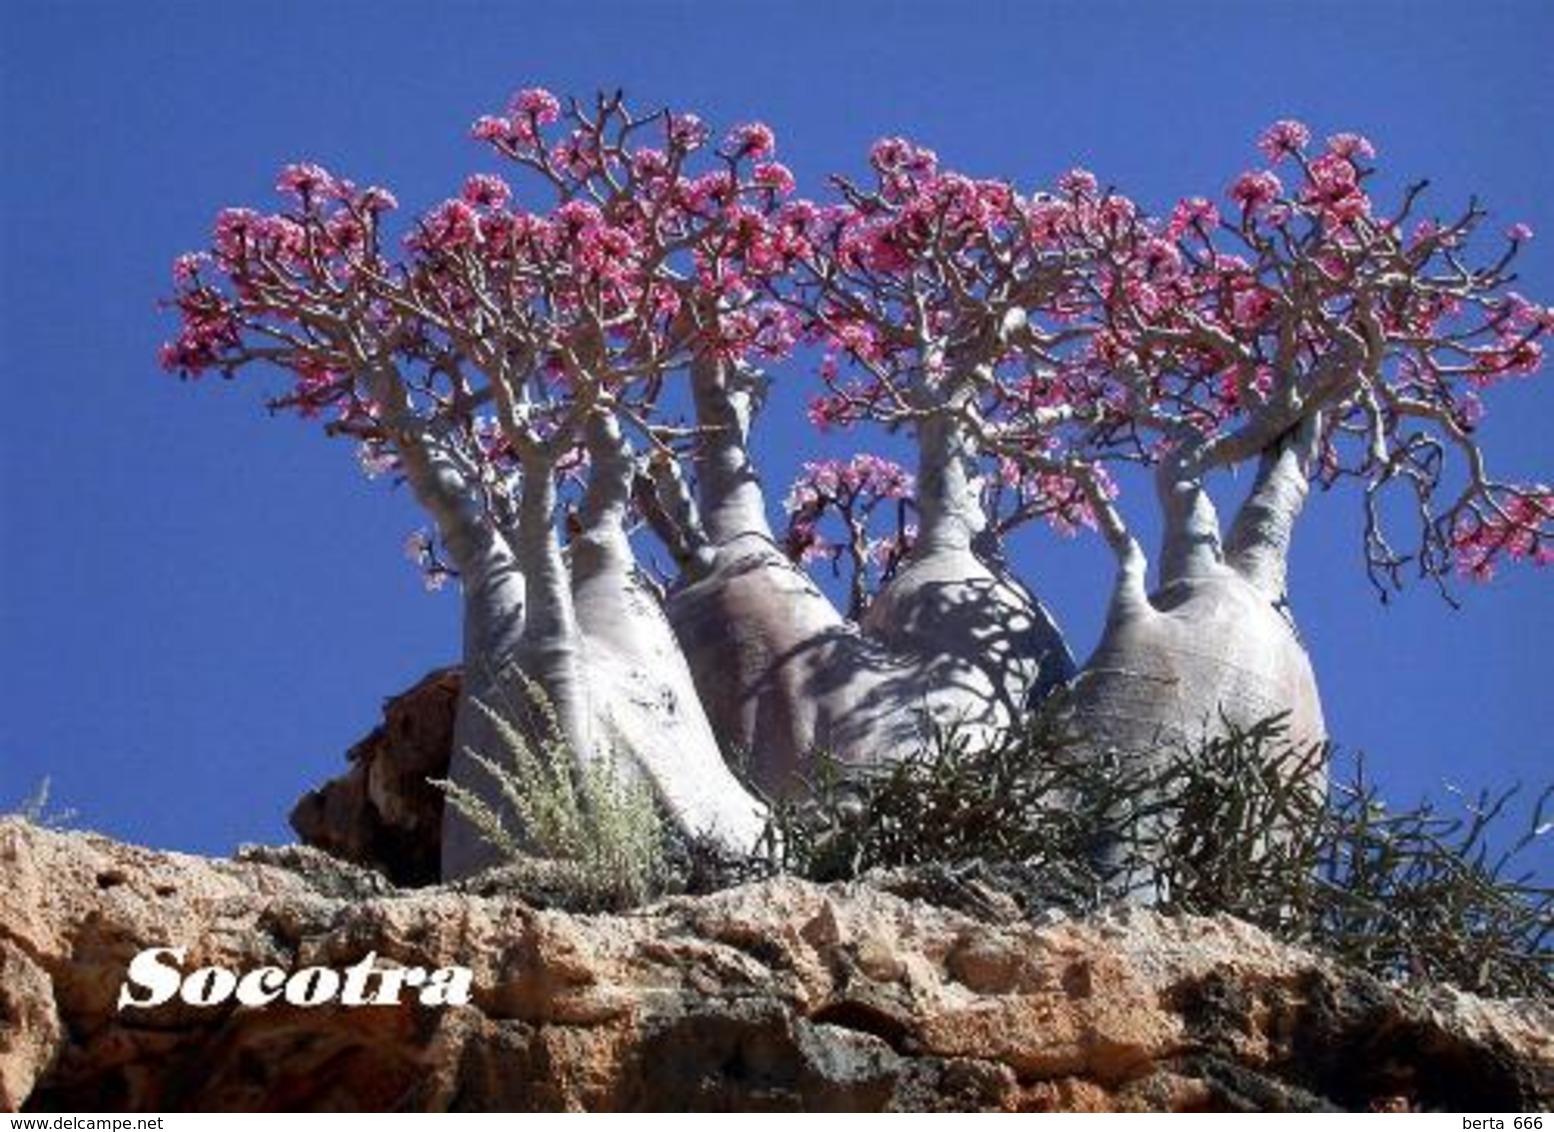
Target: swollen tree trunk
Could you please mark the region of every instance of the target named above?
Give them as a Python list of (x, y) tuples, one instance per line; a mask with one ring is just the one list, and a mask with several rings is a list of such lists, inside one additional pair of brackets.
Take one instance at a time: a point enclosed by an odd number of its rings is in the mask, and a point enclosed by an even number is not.
[(1309, 658), (1298, 636), (1282, 588), (1290, 534), (1306, 491), (1298, 454), (1288, 448), (1266, 457), (1252, 490), (1233, 527), (1229, 553), (1222, 547), (1218, 521), (1200, 476), (1179, 466), (1164, 466), (1159, 482), (1166, 523), (1158, 589), (1138, 601), (1139, 566), (1122, 571), (1102, 640), (1073, 683), (1073, 705), (1078, 731), (1090, 745), (1150, 758), (1170, 746), (1192, 742), (1219, 727), (1222, 719), (1242, 727), (1287, 710), (1291, 739), (1303, 745), (1325, 738), (1320, 702)]
[(940, 723), (958, 723), (990, 734), (1015, 723), (1033, 701), (1072, 676), (1073, 662), (1054, 620), (989, 551), (979, 550), (988, 541), (973, 448), (964, 425), (949, 412), (925, 419), (918, 428), (918, 537), (900, 569), (870, 606), (863, 620), (865, 631), (897, 652), (916, 658), (924, 668), (916, 688), (902, 688), (902, 694), (929, 698)]
[[(463, 461), (453, 439), (428, 436), (400, 444), (403, 470), (420, 504), (433, 518), (446, 553), (459, 574), (463, 612), (463, 672), (448, 777), (456, 784), (494, 799), (496, 793), (483, 770), (470, 757), (470, 751), (489, 755), (501, 748), (489, 719), (477, 704), (497, 705), (505, 694), (500, 675), (517, 649), (525, 627), (525, 582), (511, 547), (488, 515), (471, 467)], [(445, 806), (441, 845), (443, 876), (461, 876), (497, 862), (495, 853), (455, 806)]]
[[(943, 659), (944, 649), (895, 651), (848, 622), (808, 576), (790, 561), (767, 524), (764, 495), (747, 445), (752, 399), (730, 367), (712, 357), (699, 358), (692, 373), (698, 421), (705, 434), (695, 460), (702, 541), (696, 566), (670, 596), (668, 612), (712, 724), (727, 757), (748, 766), (750, 777), (766, 794), (780, 796), (795, 793), (820, 753), (853, 764), (893, 761), (924, 747), (935, 723), (965, 714), (966, 690), (956, 684), (956, 669)], [(978, 712), (984, 710), (986, 687), (974, 687)]]
[(589, 483), (581, 511), (582, 531), (571, 543), (572, 596), (578, 623), (586, 643), (585, 671), (601, 736), (623, 773), (649, 784), (673, 822), (687, 835), (708, 839), (725, 852), (745, 853), (754, 848), (765, 827), (765, 811), (729, 771), (698, 697), (691, 674), (664, 614), (638, 572), (624, 528), (634, 472), (631, 453), (614, 418), (600, 412), (589, 422), (587, 441), (591, 462)]
[[(1315, 676), (1289, 611), (1283, 585), (1291, 532), (1307, 491), (1302, 456), (1295, 446), (1282, 443), (1265, 455), (1251, 492), (1232, 526), (1228, 547), (1222, 546), (1218, 521), (1199, 474), (1186, 459), (1163, 465), (1158, 480), (1165, 523), (1158, 589), (1144, 595), (1145, 562), (1136, 547), (1120, 557), (1120, 570), (1102, 640), (1073, 682), (1070, 709), (1079, 752), (1092, 757), (1113, 753), (1130, 765), (1154, 765), (1229, 725), (1245, 728), (1278, 713), (1288, 713), (1288, 739), (1303, 753), (1326, 736)], [(1115, 830), (1100, 854), (1114, 864), (1122, 834)]]
[[(501, 761), (505, 750), (487, 712), (495, 712), (538, 741), (547, 725), (534, 714), (531, 687), (543, 691), (567, 749), (579, 762), (597, 757), (593, 716), (583, 666), (583, 642), (572, 605), (570, 581), (554, 525), (556, 494), (553, 466), (543, 458), (533, 457), (523, 462), (521, 493), (516, 524), (505, 534), (513, 568), (522, 576), (526, 604), (519, 631), (494, 641), (477, 632), (471, 635), (466, 615), (465, 674), (450, 766), (450, 780), (488, 803), (509, 829), (518, 830), (522, 823), (505, 802), (488, 772), (471, 758), (472, 752)], [(500, 862), (497, 854), (454, 806), (446, 806), (442, 852), (442, 876), (451, 880)], [(466, 582), (466, 603), (473, 588)]]
[(667, 612), (711, 724), (728, 758), (747, 766), (751, 779), (770, 796), (793, 793), (818, 747), (844, 757), (863, 754), (869, 745), (867, 730), (856, 717), (872, 671), (886, 664), (883, 652), (863, 639), (804, 572), (792, 563), (774, 538), (766, 516), (764, 494), (747, 444), (753, 397), (729, 364), (707, 354), (693, 363), (692, 380), (698, 423), (704, 433), (695, 458), (699, 517), (705, 541), (701, 565), (670, 595)]

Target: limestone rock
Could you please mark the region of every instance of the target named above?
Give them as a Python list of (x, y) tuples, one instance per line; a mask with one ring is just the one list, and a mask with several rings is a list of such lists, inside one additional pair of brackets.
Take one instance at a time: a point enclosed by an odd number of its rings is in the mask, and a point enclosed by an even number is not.
[[(1402, 1107), (1529, 1112), (1554, 1100), (1554, 1014), (1542, 1003), (1484, 1001), (1449, 990), (1406, 991), (1343, 969), (1228, 918), (1168, 918), (1141, 909), (1036, 928), (1012, 915), (975, 916), (861, 883), (825, 887), (781, 877), (701, 897), (675, 897), (627, 914), (588, 916), (535, 908), (513, 896), (434, 887), (407, 892), (306, 849), (274, 850), (227, 862), (157, 851), (5, 820), (0, 834), (0, 1105), (38, 1110), (331, 1109), (1354, 1109)], [(471, 1006), (197, 1008), (178, 1003), (126, 1016), (113, 1008), (128, 961), (143, 947), (188, 946), (187, 966), (348, 966), (370, 951), (400, 965), (472, 967), (475, 991)]]

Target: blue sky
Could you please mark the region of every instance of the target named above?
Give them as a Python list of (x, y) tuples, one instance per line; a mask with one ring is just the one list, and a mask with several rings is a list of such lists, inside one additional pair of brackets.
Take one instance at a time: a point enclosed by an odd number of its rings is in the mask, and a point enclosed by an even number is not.
[[(776, 128), (785, 158), (812, 192), (828, 170), (856, 171), (875, 136), (907, 133), (966, 171), (1033, 186), (1081, 163), (1158, 210), (1191, 193), (1214, 195), (1255, 160), (1255, 135), (1278, 116), (1369, 134), (1395, 181), (1429, 175), (1442, 213), (1478, 193), (1501, 225), (1522, 219), (1540, 233), (1522, 261), (1522, 290), (1554, 301), (1554, 85), (1547, 81), (1554, 6), (1533, 0), (1467, 8), (1447, 3), (735, 3), (26, 3), (7, 4), (0, 54), (0, 377), (7, 396), (0, 441), (0, 811), (23, 799), (45, 775), (82, 825), (153, 845), (207, 852), (286, 838), (285, 815), (298, 793), (341, 769), (345, 749), (374, 723), (381, 699), (456, 655), (457, 599), (424, 594), (400, 547), (418, 520), (404, 495), (362, 480), (349, 450), (260, 407), (278, 378), (182, 385), (158, 371), (154, 354), (173, 323), (158, 309), (173, 254), (200, 245), (219, 206), (267, 203), (277, 168), (299, 158), (394, 189), (407, 210), (434, 204), (492, 162), (464, 135), (469, 122), (528, 84), (579, 94), (620, 85), (641, 102), (693, 109), (720, 126), (759, 117)], [(1554, 708), (1547, 651), (1554, 628), (1554, 574), (1511, 571), (1452, 610), (1423, 586), (1382, 608), (1361, 573), (1355, 498), (1317, 497), (1296, 539), (1292, 599), (1314, 656), (1333, 735), (1363, 750), (1393, 797), (1550, 777)], [(1081, 657), (1096, 642), (1111, 565), (1099, 542), (1031, 534), (1016, 549), (1021, 572), (1057, 614)], [(1482, 435), (1506, 478), (1554, 478), (1554, 377), (1500, 389)], [(796, 457), (816, 450), (797, 409), (814, 379), (796, 367), (782, 371), (761, 441), (772, 488), (785, 488)]]

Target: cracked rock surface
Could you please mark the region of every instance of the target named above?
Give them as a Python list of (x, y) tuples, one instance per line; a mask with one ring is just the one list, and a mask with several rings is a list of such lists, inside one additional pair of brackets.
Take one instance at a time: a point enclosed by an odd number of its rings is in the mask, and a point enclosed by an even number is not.
[[(1547, 1108), (1554, 1093), (1554, 1015), (1545, 1004), (1388, 987), (1228, 918), (1167, 918), (1144, 910), (1035, 927), (1010, 914), (969, 915), (866, 882), (825, 887), (783, 877), (700, 897), (675, 897), (627, 914), (589, 916), (536, 908), (517, 897), (448, 888), (396, 889), (379, 876), (296, 846), (209, 860), (0, 820), (0, 1107), (25, 1110), (346, 1109), (370, 1110), (699, 1109), (1313, 1110), (1417, 1107), (1501, 1112)], [(374, 950), (385, 963), (474, 969), (474, 1001), (465, 1007), (426, 1008), (409, 995), (399, 1006), (163, 1007), (117, 1014), (114, 1001), (131, 957), (151, 946), (188, 946), (186, 967), (348, 966)]]

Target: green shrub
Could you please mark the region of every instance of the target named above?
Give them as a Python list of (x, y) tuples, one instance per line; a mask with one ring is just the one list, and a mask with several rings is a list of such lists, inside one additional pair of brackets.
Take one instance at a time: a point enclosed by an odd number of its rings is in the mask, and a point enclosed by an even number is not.
[(1168, 913), (1232, 914), (1293, 942), (1314, 946), (1384, 978), (1451, 983), (1482, 994), (1554, 995), (1549, 939), (1554, 920), (1554, 891), (1519, 870), (1548, 827), (1543, 816), (1554, 787), (1537, 798), (1524, 831), (1508, 832), (1515, 790), (1465, 801), (1457, 814), (1428, 803), (1397, 810), (1383, 802), (1358, 759), (1350, 777), (1328, 783), (1329, 748), (1292, 748), (1283, 715), (1241, 728), (1224, 721), (1216, 737), (1135, 760), (1077, 755), (1053, 711), (999, 743), (980, 749), (953, 733), (938, 736), (921, 754), (893, 765), (849, 770), (827, 760), (802, 799), (773, 807), (774, 866), (819, 880), (850, 879), (871, 869), (918, 865), (990, 867), (1033, 914), (1054, 905), (1080, 915), (1118, 899), (1143, 900)]
[[(654, 798), (645, 784), (623, 780), (610, 758), (578, 759), (568, 747), (550, 702), (538, 685), (526, 682), (527, 708), (524, 727), (482, 702), (474, 706), (488, 717), (501, 746), (497, 753), (465, 752), (487, 773), (500, 792), (501, 806), (495, 806), (465, 787), (447, 780), (434, 780), (449, 802), (508, 863), (542, 858), (570, 867), (578, 906), (625, 907), (640, 903), (661, 889), (665, 880), (665, 829)], [(504, 811), (517, 819), (511, 826), (503, 818)]]

